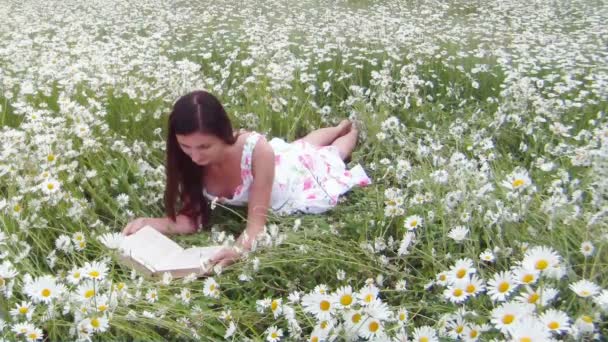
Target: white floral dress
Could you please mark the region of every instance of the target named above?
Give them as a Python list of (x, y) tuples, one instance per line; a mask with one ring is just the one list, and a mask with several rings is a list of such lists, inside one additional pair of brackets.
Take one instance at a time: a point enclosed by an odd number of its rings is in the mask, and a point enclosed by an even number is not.
[[(371, 180), (359, 164), (348, 171), (335, 146), (318, 147), (300, 140), (290, 143), (278, 138), (273, 138), (269, 143), (274, 150), (275, 158), (275, 174), (271, 196), (270, 206), (274, 212), (280, 215), (292, 214), (296, 212), (311, 213), (322, 213), (332, 208), (337, 204), (339, 196), (345, 193), (355, 186), (365, 186), (371, 184)], [(218, 197), (203, 191), (204, 195), (210, 200), (217, 200), (221, 203), (233, 205), (246, 205), (249, 195), (249, 188), (253, 181), (252, 168), (252, 156), (254, 148), (262, 135), (253, 132), (246, 138), (241, 159), (241, 183), (231, 198)]]

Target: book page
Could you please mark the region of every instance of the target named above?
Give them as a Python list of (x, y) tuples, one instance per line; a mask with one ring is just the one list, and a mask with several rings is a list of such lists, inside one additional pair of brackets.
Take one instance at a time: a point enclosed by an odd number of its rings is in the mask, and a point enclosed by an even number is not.
[(155, 270), (158, 272), (168, 271), (182, 269), (199, 269), (201, 266), (201, 259), (209, 259), (218, 251), (223, 247), (221, 246), (210, 246), (206, 247), (194, 247), (183, 250), (172, 255), (162, 264)]
[(164, 264), (173, 255), (177, 255), (184, 249), (166, 236), (150, 226), (146, 226), (135, 233), (124, 238), (121, 244), (120, 249), (123, 254), (130, 257), (148, 267), (156, 270), (158, 266)]

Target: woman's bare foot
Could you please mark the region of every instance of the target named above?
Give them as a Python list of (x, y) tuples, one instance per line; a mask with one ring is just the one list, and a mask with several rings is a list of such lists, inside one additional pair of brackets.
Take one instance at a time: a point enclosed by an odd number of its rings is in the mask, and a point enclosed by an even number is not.
[(352, 126), (352, 122), (350, 120), (346, 119), (344, 119), (336, 126), (339, 130), (339, 134), (338, 134), (337, 138), (341, 137), (347, 134), (351, 131)]

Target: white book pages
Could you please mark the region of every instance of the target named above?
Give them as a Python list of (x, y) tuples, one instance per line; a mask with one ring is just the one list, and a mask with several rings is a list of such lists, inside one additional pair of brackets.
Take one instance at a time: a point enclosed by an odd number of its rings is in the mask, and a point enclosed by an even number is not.
[(153, 271), (157, 271), (159, 266), (167, 262), (168, 257), (172, 255), (177, 255), (184, 250), (183, 248), (166, 236), (150, 226), (146, 226), (135, 233), (124, 238), (120, 246), (121, 253), (134, 259)]
[(214, 254), (222, 248), (222, 246), (210, 246), (208, 247), (194, 247), (183, 250), (171, 255), (166, 258), (164, 263), (158, 265), (156, 269), (157, 272), (161, 272), (184, 269), (201, 269), (201, 260), (208, 260), (212, 258)]

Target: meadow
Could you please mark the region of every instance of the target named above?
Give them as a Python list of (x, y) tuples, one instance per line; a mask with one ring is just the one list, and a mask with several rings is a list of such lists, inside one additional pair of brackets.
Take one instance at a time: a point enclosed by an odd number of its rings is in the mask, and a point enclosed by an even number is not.
[[(177, 0), (7, 1), (0, 2), (0, 324), (0, 341), (74, 340), (395, 341), (505, 341), (600, 340), (608, 336), (608, 72), (608, 3), (598, 0), (524, 0), (502, 1), (364, 0), (238, 1), (190, 2)], [(326, 215), (271, 216), (257, 248), (240, 261), (203, 279), (148, 279), (116, 262), (121, 229), (134, 218), (163, 216), (164, 154), (168, 112), (176, 98), (194, 89), (206, 89), (220, 98), (235, 126), (294, 141), (314, 129), (350, 118), (360, 129), (360, 139), (350, 165), (361, 163), (374, 183), (351, 191)], [(245, 209), (216, 205), (209, 231), (174, 238), (182, 245), (232, 244), (245, 225)]]

